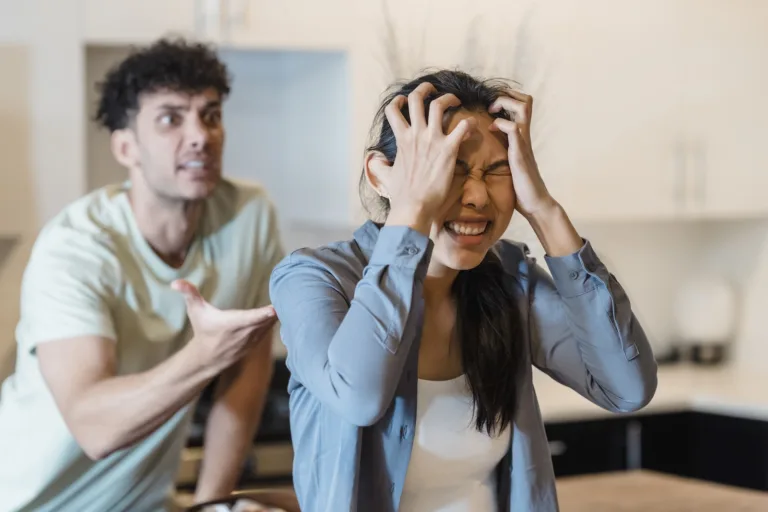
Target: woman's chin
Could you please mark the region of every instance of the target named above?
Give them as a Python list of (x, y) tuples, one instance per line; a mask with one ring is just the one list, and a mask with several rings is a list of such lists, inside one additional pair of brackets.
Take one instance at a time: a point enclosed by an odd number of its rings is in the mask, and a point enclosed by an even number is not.
[(484, 250), (479, 250), (479, 248), (474, 248), (471, 250), (464, 248), (453, 248), (443, 251), (440, 255), (440, 259), (444, 266), (457, 271), (469, 270), (478, 266), (483, 260), (487, 252), (487, 248)]

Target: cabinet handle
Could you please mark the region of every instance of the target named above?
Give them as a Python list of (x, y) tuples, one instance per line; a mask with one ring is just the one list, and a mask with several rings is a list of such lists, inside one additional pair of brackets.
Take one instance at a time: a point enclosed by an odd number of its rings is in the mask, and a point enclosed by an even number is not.
[(562, 441), (549, 441), (549, 447), (551, 456), (559, 456), (564, 454), (567, 450), (567, 444)]

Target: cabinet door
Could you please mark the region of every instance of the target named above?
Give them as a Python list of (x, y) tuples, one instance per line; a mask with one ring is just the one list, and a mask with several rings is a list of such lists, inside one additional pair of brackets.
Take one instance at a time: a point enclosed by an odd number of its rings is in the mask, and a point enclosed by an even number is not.
[(768, 49), (768, 5), (750, 0), (687, 0), (688, 22), (686, 26), (685, 72), (685, 113), (687, 125), (687, 156), (695, 184), (694, 188), (696, 207), (701, 215), (715, 217), (733, 217), (768, 214), (768, 71), (766, 57)]
[(756, 420), (693, 412), (652, 415), (642, 418), (642, 468), (712, 482), (764, 491), (768, 490), (768, 423)]
[(615, 471), (627, 470), (627, 446), (626, 421), (618, 418), (611, 419), (547, 424), (545, 426), (556, 477)]
[(665, 0), (626, 3), (609, 0), (558, 0), (533, 13), (526, 29), (517, 42), (529, 61), (518, 78), (535, 99), (532, 135), (539, 166), (551, 190), (573, 217), (604, 221), (667, 218), (678, 215), (683, 207), (683, 175), (679, 155), (681, 77), (680, 60), (681, 41), (680, 28), (685, 19), (676, 3)]
[(356, 5), (350, 0), (325, 0), (321, 2), (312, 0), (284, 0), (277, 2), (270, 0), (222, 0), (224, 4), (223, 13), (222, 44), (237, 48), (264, 48), (310, 50), (321, 50), (344, 49), (349, 45), (350, 33), (356, 21), (354, 14)]
[(82, 4), (84, 20), (85, 38), (87, 42), (97, 44), (144, 44), (166, 35), (200, 36), (205, 26), (203, 15), (206, 0), (83, 0)]

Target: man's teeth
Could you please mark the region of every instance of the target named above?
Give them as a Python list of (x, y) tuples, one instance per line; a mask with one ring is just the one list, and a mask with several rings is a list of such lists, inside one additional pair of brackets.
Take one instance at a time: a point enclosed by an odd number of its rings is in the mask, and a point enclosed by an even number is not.
[(478, 235), (482, 234), (486, 231), (488, 224), (487, 222), (481, 223), (468, 223), (454, 222), (450, 222), (446, 224), (450, 230), (458, 234), (463, 235)]
[(204, 167), (204, 163), (201, 161), (191, 161), (184, 164), (184, 167), (189, 168), (193, 168), (195, 169)]

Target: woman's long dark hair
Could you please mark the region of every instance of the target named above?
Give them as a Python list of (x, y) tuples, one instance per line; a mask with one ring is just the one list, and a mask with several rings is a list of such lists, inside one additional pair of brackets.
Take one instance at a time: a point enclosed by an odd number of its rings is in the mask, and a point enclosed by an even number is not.
[[(452, 288), (457, 307), (456, 330), (460, 340), (462, 364), (473, 397), (475, 425), (478, 431), (499, 432), (512, 423), (517, 405), (517, 391), (524, 355), (524, 341), (520, 311), (515, 301), (514, 280), (508, 278), (496, 253), (489, 251), (480, 265), (472, 269), (459, 272)], [(385, 107), (398, 95), (407, 95), (423, 82), (430, 82), (438, 92), (425, 100), (425, 114), (432, 100), (444, 94), (452, 93), (460, 100), (462, 109), (486, 113), (491, 104), (510, 87), (509, 83), (497, 80), (480, 80), (460, 71), (442, 70), (421, 76), (409, 82), (396, 85), (382, 102), (374, 125), (375, 141), (366, 149), (382, 153), (391, 162), (395, 161), (397, 146), (394, 134), (384, 114)], [(368, 213), (376, 220), (383, 221), (389, 213), (389, 201), (375, 193), (367, 183), (364, 171), (359, 184), (361, 198)], [(402, 110), (404, 117), (410, 122), (407, 103)], [(509, 118), (503, 111), (495, 116)]]

